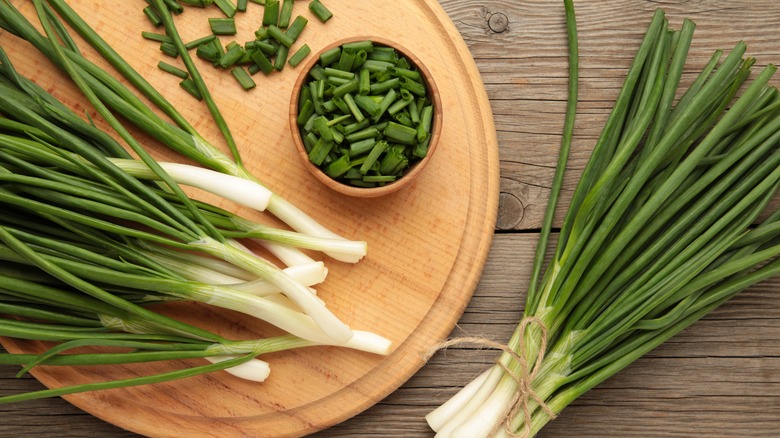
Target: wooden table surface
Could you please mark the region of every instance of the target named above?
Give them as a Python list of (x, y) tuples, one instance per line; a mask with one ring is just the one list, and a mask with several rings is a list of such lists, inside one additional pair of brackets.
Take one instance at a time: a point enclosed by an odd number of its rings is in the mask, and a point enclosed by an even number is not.
[[(567, 55), (562, 2), (550, 0), (440, 0), (443, 7), (455, 23), (475, 58), (491, 101), (499, 138), (501, 166), (501, 198), (494, 241), (482, 279), (453, 336), (483, 336), (502, 342), (508, 339), (520, 316), (533, 252), (557, 156), (566, 97)], [(579, 399), (539, 435), (545, 437), (572, 436), (576, 437), (773, 436), (780, 435), (780, 294), (780, 279), (751, 288), (686, 331)], [(663, 7), (676, 28), (684, 17), (693, 19), (698, 25), (689, 59), (688, 72), (704, 65), (714, 49), (728, 49), (740, 39), (747, 41), (749, 55), (757, 58), (757, 66), (780, 62), (780, 36), (775, 32), (780, 19), (780, 3), (775, 0), (575, 0), (580, 36), (580, 101), (570, 166), (562, 197), (564, 207), (608, 112), (654, 8)], [(372, 408), (350, 420), (319, 433), (317, 437), (384, 436), (432, 437), (423, 417), (488, 366), (497, 354), (468, 348), (453, 348), (438, 354), (400, 389)], [(12, 405), (0, 405), (0, 436), (77, 437), (125, 437), (136, 436), (81, 412), (59, 398)], [(41, 387), (33, 378), (14, 379), (16, 369), (2, 368), (0, 372), (0, 396)]]

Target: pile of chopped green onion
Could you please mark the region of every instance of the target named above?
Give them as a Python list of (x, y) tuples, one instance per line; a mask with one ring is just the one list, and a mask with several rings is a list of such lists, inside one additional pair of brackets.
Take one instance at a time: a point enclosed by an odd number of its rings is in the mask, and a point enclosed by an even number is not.
[(566, 0), (571, 69), (569, 104), (560, 158), (534, 264), (523, 318), (507, 346), (513, 351), (504, 353), (495, 364), (426, 418), (439, 437), (534, 436), (572, 401), (703, 317), (747, 287), (780, 273), (780, 210), (764, 211), (780, 185), (780, 92), (767, 84), (777, 68), (768, 66), (747, 83), (755, 59), (743, 57), (747, 47), (741, 42), (725, 55), (719, 50), (684, 92), (678, 87), (693, 36), (694, 24), (686, 19), (679, 30), (670, 29), (662, 9), (655, 13), (607, 121), (578, 183), (561, 228), (553, 256), (546, 270), (542, 270), (553, 217), (568, 154), (577, 97), (578, 49), (573, 4)]
[[(242, 44), (234, 40), (224, 45), (219, 36), (231, 36), (237, 34), (236, 14), (247, 12), (247, 0), (239, 0), (237, 4), (232, 0), (190, 0), (181, 3), (202, 8), (215, 4), (225, 16), (208, 18), (211, 34), (183, 44), (186, 50), (195, 50), (198, 57), (212, 63), (214, 67), (229, 70), (244, 90), (255, 88), (256, 84), (252, 76), (260, 71), (266, 75), (283, 70), (286, 64), (295, 67), (311, 53), (310, 46), (304, 44), (291, 51), (309, 20), (300, 14), (293, 19), (294, 0), (274, 0), (252, 1), (263, 5), (262, 23), (254, 33), (255, 38)], [(154, 2), (148, 0), (149, 5), (143, 9), (153, 27), (164, 27), (164, 14), (181, 14), (185, 9), (175, 0), (165, 0), (164, 5), (167, 11), (162, 12)], [(203, 98), (187, 71), (162, 60), (158, 65), (162, 70), (181, 78), (180, 86), (199, 100)], [(169, 35), (143, 31), (142, 37), (160, 43), (161, 52), (173, 58), (179, 58), (180, 48), (174, 43)], [(312, 0), (307, 8), (320, 22), (324, 23), (334, 16), (320, 0)]]
[[(62, 0), (33, 0), (43, 34), (6, 0), (0, 0), (0, 27), (29, 42), (65, 71), (122, 142), (101, 130), (16, 71), (6, 53), (0, 48), (0, 202), (0, 336), (59, 343), (41, 355), (0, 354), (0, 363), (26, 365), (23, 372), (37, 365), (68, 365), (115, 364), (188, 358), (207, 358), (212, 364), (132, 379), (49, 390), (0, 398), (3, 403), (91, 390), (160, 382), (222, 369), (261, 382), (268, 373), (268, 365), (254, 357), (267, 352), (319, 345), (336, 345), (381, 354), (388, 354), (391, 343), (380, 335), (351, 329), (316, 296), (312, 287), (324, 281), (327, 271), (323, 262), (314, 259), (300, 249), (318, 250), (338, 260), (353, 263), (365, 256), (366, 242), (348, 240), (336, 235), (263, 185), (243, 167), (236, 143), (189, 55), (181, 56), (234, 155), (229, 158), (205, 140), (162, 95), (125, 62)], [(157, 313), (149, 304), (190, 301), (240, 312), (282, 329), (289, 334), (266, 339), (229, 339)], [(191, 185), (261, 211), (269, 211), (297, 231), (269, 227), (187, 196), (179, 185)], [(164, 120), (127, 87), (83, 56), (60, 17), (74, 28), (176, 124)], [(214, 170), (154, 160), (113, 112), (163, 144)], [(280, 267), (246, 248), (247, 239), (259, 243), (286, 266)], [(160, 14), (174, 45), (183, 46), (169, 13)], [(68, 350), (85, 346), (112, 347), (106, 352), (65, 354)], [(163, 0), (152, 0), (157, 10), (163, 10)]]
[(425, 79), (419, 69), (405, 56), (392, 47), (370, 41), (354, 41), (335, 47), (322, 53), (318, 61), (308, 72), (308, 79), (302, 83), (298, 104), (298, 123), (302, 140), (310, 161), (333, 179), (355, 187), (375, 187), (396, 181), (416, 162), (426, 157), (431, 139), (434, 108)]

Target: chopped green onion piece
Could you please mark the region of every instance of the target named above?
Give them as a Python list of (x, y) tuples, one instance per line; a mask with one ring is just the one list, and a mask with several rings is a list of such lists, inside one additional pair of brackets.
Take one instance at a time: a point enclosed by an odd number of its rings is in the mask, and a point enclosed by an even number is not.
[(396, 181), (397, 177), (393, 175), (366, 175), (361, 179), (365, 182), (380, 182), (382, 183), (387, 182), (391, 182)]
[(327, 141), (321, 137), (312, 149), (312, 150), (309, 154), (309, 160), (316, 165), (319, 166), (322, 164), (329, 153), (334, 144), (334, 141)]
[(372, 116), (373, 121), (376, 123), (382, 116), (392, 104), (396, 100), (398, 93), (394, 89), (390, 89), (381, 101), (378, 106), (378, 112)]
[(269, 37), (267, 28), (261, 26), (261, 27), (257, 29), (254, 33), (256, 39), (259, 40), (265, 40)]
[(216, 4), (219, 9), (229, 18), (233, 18), (238, 8), (236, 4), (231, 0), (214, 0), (214, 4)]
[(252, 60), (265, 75), (270, 74), (274, 69), (273, 65), (263, 52), (259, 50), (254, 51), (250, 52), (250, 57)]
[(303, 104), (301, 105), (297, 121), (298, 125), (303, 125), (314, 113), (314, 108), (311, 98), (305, 100)]
[(154, 32), (142, 31), (142, 37), (148, 40), (154, 41), (162, 43), (163, 42), (172, 42), (172, 39), (168, 36), (163, 34), (159, 34)]
[(162, 42), (160, 45), (160, 51), (164, 54), (171, 57), (175, 58), (179, 56), (179, 54), (178, 50), (176, 46), (173, 42)]
[(379, 173), (383, 175), (394, 175), (400, 172), (407, 167), (409, 163), (408, 159), (404, 154), (405, 147), (401, 146), (391, 146), (386, 152), (380, 163), (379, 169)]
[(404, 76), (399, 77), (401, 87), (408, 90), (413, 93), (419, 96), (426, 96), (426, 90), (424, 85), (416, 81)]
[(208, 21), (213, 34), (218, 35), (235, 35), (237, 31), (235, 22), (233, 18), (209, 18)]
[(366, 159), (363, 163), (360, 168), (360, 172), (365, 175), (371, 168), (375, 164), (379, 157), (384, 151), (388, 147), (388, 143), (383, 140), (377, 142), (369, 153)]
[(349, 110), (349, 113), (351, 113), (357, 122), (363, 121), (365, 117), (364, 116), (358, 107), (350, 93), (346, 93), (343, 98), (343, 99)]
[(369, 96), (358, 95), (354, 96), (354, 100), (358, 107), (367, 113), (372, 117), (380, 113), (380, 107), (379, 103), (373, 97)]
[(194, 49), (192, 48), (197, 48), (203, 44), (209, 43), (215, 39), (216, 39), (216, 35), (211, 34), (191, 41), (187, 43), (185, 43), (185, 47), (189, 50)]
[(370, 138), (377, 138), (380, 134), (379, 130), (372, 126), (357, 132), (351, 133), (346, 136), (347, 141), (352, 142), (363, 140)]
[(200, 92), (191, 77), (179, 82), (179, 85), (186, 91), (198, 100), (202, 100), (202, 96)]
[(326, 8), (324, 4), (323, 4), (318, 0), (314, 0), (309, 3), (309, 8), (314, 15), (323, 23), (327, 22), (333, 15), (331, 11)]
[(231, 69), (231, 72), (235, 79), (237, 80), (244, 90), (248, 90), (254, 88), (256, 85), (254, 81), (244, 68), (240, 66), (238, 66)]
[(413, 156), (422, 159), (427, 155), (428, 149), (430, 142), (430, 137), (427, 137), (424, 141), (418, 142), (413, 151)]
[(204, 8), (213, 4), (214, 0), (176, 0), (186, 5)]
[(182, 13), (184, 9), (183, 8), (176, 0), (164, 0), (164, 2), (166, 6), (172, 13), (177, 14), (177, 15)]
[(355, 52), (362, 51), (369, 53), (373, 52), (374, 48), (373, 42), (370, 40), (361, 41), (346, 43), (341, 46), (345, 50), (350, 50)]
[(372, 72), (384, 72), (395, 65), (389, 62), (368, 59), (363, 63), (363, 67), (367, 69)]
[(369, 54), (367, 59), (373, 60), (387, 62), (393, 65), (397, 62), (398, 58), (398, 54), (395, 49), (391, 47), (381, 46), (376, 46)]
[[(356, 51), (342, 47), (341, 53), (336, 69), (347, 72), (351, 72), (356, 59)], [(354, 76), (354, 73), (351, 74)]]
[(419, 143), (429, 138), (429, 135), (431, 131), (431, 126), (433, 113), (433, 109), (431, 105), (424, 107), (420, 116), (420, 123), (417, 129), (417, 139)]
[(363, 155), (371, 151), (376, 142), (375, 138), (366, 138), (366, 139), (352, 143), (350, 143), (349, 152), (350, 156), (353, 157)]
[(293, 67), (295, 67), (307, 57), (311, 52), (310, 47), (306, 44), (305, 44), (299, 48), (287, 62)]
[(240, 45), (231, 43), (227, 46), (227, 50), (225, 54), (220, 58), (219, 62), (219, 66), (223, 68), (227, 68), (233, 65), (239, 61), (243, 57), (245, 53), (243, 49)]
[(341, 47), (334, 47), (334, 48), (324, 52), (320, 56), (320, 63), (322, 67), (326, 67), (336, 62), (340, 58), (341, 54)]
[(287, 35), (295, 40), (299, 37), (308, 23), (308, 19), (302, 16), (297, 16), (293, 22), (287, 29)]
[(420, 117), (418, 107), (416, 103), (415, 101), (415, 103), (408, 105), (410, 116), (411, 119), (413, 124), (416, 125), (420, 123)]
[(266, 56), (272, 56), (276, 54), (278, 50), (278, 47), (268, 42), (259, 40), (255, 40), (245, 44), (245, 48), (250, 49), (248, 48), (255, 49), (262, 51)]
[(344, 131), (345, 135), (348, 135), (355, 132), (367, 127), (371, 124), (369, 119), (364, 119), (363, 121), (354, 123), (346, 126), (344, 127)]
[(388, 70), (394, 75), (398, 77), (405, 77), (418, 82), (422, 82), (423, 80), (422, 74), (416, 70), (411, 70), (407, 68), (402, 68), (395, 66), (397, 67), (389, 67)]
[(400, 86), (400, 79), (396, 77), (396, 78), (389, 79), (378, 83), (371, 84), (369, 90), (370, 94), (376, 94), (385, 93), (389, 90)]
[(354, 79), (355, 75), (353, 72), (343, 70), (335, 68), (326, 67), (324, 70), (325, 75), (329, 77), (336, 77), (346, 79)]
[(394, 115), (402, 110), (408, 106), (415, 101), (414, 97), (409, 91), (405, 89), (400, 89), (401, 99), (393, 103), (387, 110), (390, 115)]
[(370, 75), (370, 71), (362, 67), (359, 72), (359, 94), (364, 95), (369, 94), (371, 88)]
[(282, 0), (282, 3), (280, 11), (277, 25), (281, 28), (288, 28), (292, 19), (292, 13), (294, 5), (294, 0)]
[(289, 47), (284, 45), (279, 47), (274, 60), (274, 68), (279, 71), (281, 71), (286, 63), (289, 52)]
[(284, 46), (288, 48), (294, 43), (294, 39), (292, 38), (278, 27), (273, 24), (268, 27), (268, 32), (269, 36)]
[(327, 111), (334, 112), (337, 108), (341, 112), (347, 114), (350, 112), (348, 106), (342, 97), (334, 96), (333, 98), (325, 103), (325, 108)]
[(216, 66), (224, 53), (220, 40), (217, 38), (209, 42), (198, 45), (196, 51), (196, 55), (200, 58), (210, 62)]
[(246, 12), (248, 4), (248, 0), (237, 0), (237, 4), (236, 7), (238, 12)]
[(189, 75), (188, 72), (170, 64), (164, 62), (163, 60), (158, 63), (158, 68), (168, 73), (178, 77), (182, 79), (186, 79)]
[(324, 116), (318, 116), (314, 121), (314, 129), (321, 137), (327, 141), (333, 141), (333, 132), (329, 126), (327, 118)]
[(266, 0), (263, 13), (263, 17), (262, 22), (263, 26), (275, 26), (278, 24), (280, 8), (279, 0)]
[(143, 12), (151, 24), (155, 27), (160, 27), (162, 24), (162, 20), (156, 10), (150, 6), (148, 6), (143, 9)]
[(359, 87), (359, 83), (357, 79), (353, 79), (337, 87), (333, 91), (334, 96), (342, 97), (348, 93), (352, 93), (358, 91)]
[(341, 176), (347, 172), (352, 166), (350, 162), (350, 158), (349, 154), (344, 154), (334, 161), (329, 164), (325, 169), (325, 173), (332, 178), (337, 178)]
[(414, 141), (417, 139), (418, 131), (412, 128), (393, 122), (389, 122), (383, 132), (383, 134), (389, 139), (404, 144), (414, 144)]

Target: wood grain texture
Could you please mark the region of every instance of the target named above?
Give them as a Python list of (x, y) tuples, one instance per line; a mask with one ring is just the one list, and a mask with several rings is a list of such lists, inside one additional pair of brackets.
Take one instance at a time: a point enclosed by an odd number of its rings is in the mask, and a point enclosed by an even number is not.
[[(495, 118), (501, 156), (501, 199), (496, 234), (480, 283), (452, 336), (469, 335), (507, 340), (520, 316), (533, 250), (553, 171), (562, 126), (566, 92), (566, 56), (562, 9), (556, 0), (440, 0), (463, 37), (482, 75)], [(741, 436), (774, 437), (780, 435), (780, 281), (774, 280), (749, 289), (695, 325), (576, 401), (542, 433), (542, 437), (726, 437)], [(694, 19), (698, 25), (690, 60), (692, 70), (707, 59), (714, 48), (727, 48), (743, 38), (760, 65), (780, 62), (780, 41), (774, 29), (780, 20), (780, 4), (772, 0), (586, 0), (576, 1), (582, 62), (580, 102), (573, 153), (564, 193), (564, 205), (614, 99), (644, 27), (655, 7), (663, 7), (676, 25), (685, 17)], [(378, 436), (397, 437), (433, 437), (422, 417), (493, 362), (495, 353), (465, 348), (453, 348), (438, 354), (403, 386), (366, 412), (313, 436), (321, 438)], [(135, 436), (81, 412), (62, 400), (50, 400), (0, 408), (0, 436), (15, 436), (27, 433), (45, 437), (128, 437)], [(41, 387), (34, 379), (13, 379), (13, 371), (3, 370), (0, 379), (0, 394)], [(490, 25), (504, 22), (494, 16), (503, 13), (508, 24), (498, 33)]]

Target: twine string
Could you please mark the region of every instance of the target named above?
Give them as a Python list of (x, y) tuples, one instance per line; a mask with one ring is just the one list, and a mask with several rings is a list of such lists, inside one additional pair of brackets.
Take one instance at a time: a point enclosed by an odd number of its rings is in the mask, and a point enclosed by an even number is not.
[[(540, 368), (547, 350), (547, 329), (540, 319), (533, 316), (529, 316), (520, 321), (518, 337), (524, 339), (525, 331), (530, 324), (537, 325), (541, 331), (541, 337), (539, 351), (533, 366), (529, 371), (526, 345), (521, 340), (518, 353), (508, 346), (482, 337), (461, 337), (448, 340), (435, 345), (428, 350), (423, 358), (427, 361), (438, 351), (457, 345), (472, 344), (502, 351), (511, 357), (519, 366), (519, 372), (513, 371), (501, 361), (497, 361), (497, 365), (503, 369), (517, 384), (517, 389), (507, 410), (503, 415), (504, 421), (496, 425), (491, 434), (492, 435), (503, 425), (506, 433), (513, 438), (530, 438), (531, 430), (532, 412), (529, 405), (533, 400), (551, 419), (555, 419), (556, 415), (532, 387), (532, 383)], [(522, 411), (524, 421), (524, 430), (522, 434), (516, 434), (512, 429), (512, 420)]]

